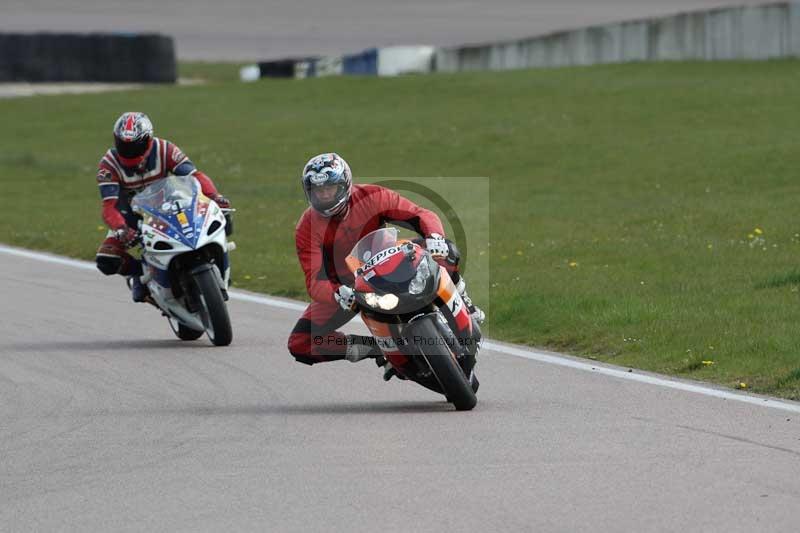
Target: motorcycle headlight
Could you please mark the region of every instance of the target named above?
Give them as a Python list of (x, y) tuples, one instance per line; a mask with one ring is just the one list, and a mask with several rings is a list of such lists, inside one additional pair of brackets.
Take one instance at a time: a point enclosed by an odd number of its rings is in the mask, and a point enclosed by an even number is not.
[(399, 297), (391, 293), (379, 296), (374, 293), (365, 293), (364, 296), (365, 302), (372, 307), (388, 311), (396, 308), (399, 303)]
[(431, 275), (430, 267), (426, 258), (423, 258), (417, 269), (417, 273), (409, 285), (409, 293), (413, 295), (420, 295), (425, 289), (427, 282)]

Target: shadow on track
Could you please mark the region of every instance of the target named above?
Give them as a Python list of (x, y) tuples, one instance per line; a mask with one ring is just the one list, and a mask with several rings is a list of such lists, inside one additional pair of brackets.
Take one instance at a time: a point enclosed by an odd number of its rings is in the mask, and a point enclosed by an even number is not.
[(77, 341), (70, 340), (62, 341), (51, 340), (23, 342), (0, 344), (0, 353), (9, 352), (63, 352), (86, 351), (100, 351), (124, 349), (129, 350), (144, 350), (149, 351), (168, 350), (173, 351), (177, 348), (185, 347), (198, 348), (204, 347), (215, 348), (210, 344), (201, 340), (197, 342), (187, 342), (176, 339), (113, 340), (107, 339), (97, 340)]
[(441, 401), (415, 402), (399, 403), (393, 402), (359, 403), (287, 405), (244, 406), (197, 408), (184, 410), (188, 414), (193, 414), (197, 416), (232, 415), (319, 415), (342, 414), (368, 414), (372, 413), (387, 414), (391, 413), (434, 412), (453, 411), (452, 406), (443, 400)]
[[(442, 401), (356, 403), (284, 405), (203, 406), (192, 406), (161, 409), (150, 409), (139, 411), (119, 411), (115, 410), (101, 413), (105, 416), (121, 417), (130, 416), (186, 416), (209, 417), (262, 416), (302, 416), (351, 415), (429, 413), (455, 412), (451, 404)], [(86, 416), (98, 416), (95, 412)]]

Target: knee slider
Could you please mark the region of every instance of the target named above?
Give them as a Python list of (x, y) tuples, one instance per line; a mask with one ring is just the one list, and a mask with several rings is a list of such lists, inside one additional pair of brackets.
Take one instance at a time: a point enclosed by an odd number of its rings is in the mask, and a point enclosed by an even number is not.
[(318, 362), (320, 362), (312, 358), (303, 356), (294, 355), (296, 362), (311, 366)]
[(122, 260), (120, 257), (110, 256), (102, 256), (98, 255), (96, 258), (96, 263), (97, 267), (103, 274), (108, 275), (118, 274), (122, 265)]

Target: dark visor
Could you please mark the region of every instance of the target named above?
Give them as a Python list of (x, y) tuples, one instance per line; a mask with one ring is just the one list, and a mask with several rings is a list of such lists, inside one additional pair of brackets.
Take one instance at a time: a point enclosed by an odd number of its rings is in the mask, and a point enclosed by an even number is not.
[(150, 139), (146, 138), (137, 141), (125, 142), (115, 138), (115, 143), (116, 149), (119, 155), (125, 158), (134, 158), (142, 156), (146, 151), (148, 147)]

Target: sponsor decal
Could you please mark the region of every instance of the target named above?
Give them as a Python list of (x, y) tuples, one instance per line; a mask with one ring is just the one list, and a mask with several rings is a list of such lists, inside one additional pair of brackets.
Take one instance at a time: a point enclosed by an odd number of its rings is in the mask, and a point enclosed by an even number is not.
[(324, 173), (309, 173), (309, 179), (314, 186), (320, 186), (324, 184), (328, 179), (328, 175)]
[(451, 305), (451, 309), (454, 315), (458, 314), (462, 306), (462, 300), (460, 296), (455, 296), (455, 294)]
[(105, 168), (99, 168), (97, 175), (97, 181), (102, 183), (106, 183), (113, 182), (113, 177), (111, 171)]
[(402, 248), (399, 246), (394, 246), (381, 251), (376, 254), (369, 259), (361, 268), (361, 272), (365, 273), (380, 264), (387, 260), (393, 255), (402, 251)]
[(164, 234), (168, 234), (168, 226), (163, 222), (161, 220), (150, 217), (145, 223), (150, 226), (155, 230), (160, 232)]

